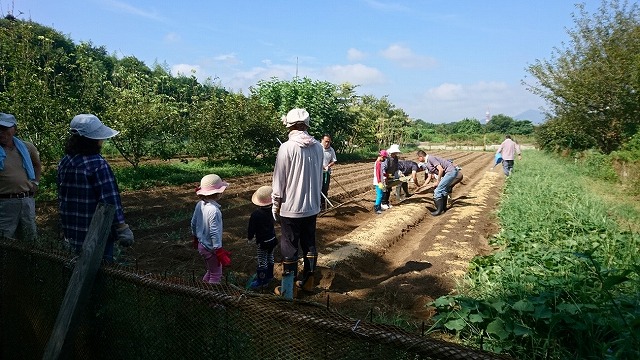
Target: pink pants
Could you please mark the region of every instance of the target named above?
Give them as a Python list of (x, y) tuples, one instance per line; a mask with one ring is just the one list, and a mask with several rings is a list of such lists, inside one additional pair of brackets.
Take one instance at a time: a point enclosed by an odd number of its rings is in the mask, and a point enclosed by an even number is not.
[(207, 271), (202, 279), (204, 282), (212, 284), (220, 284), (222, 277), (222, 266), (219, 262), (214, 252), (207, 249), (200, 243), (198, 243), (198, 250), (199, 254), (203, 257)]

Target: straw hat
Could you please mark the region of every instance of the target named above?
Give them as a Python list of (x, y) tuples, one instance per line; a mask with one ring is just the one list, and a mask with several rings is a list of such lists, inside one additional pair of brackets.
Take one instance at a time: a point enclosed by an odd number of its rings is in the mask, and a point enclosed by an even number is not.
[(210, 174), (205, 176), (201, 179), (200, 186), (196, 190), (196, 194), (206, 196), (224, 192), (228, 185), (228, 183), (224, 182), (218, 175), (214, 174)]
[(258, 206), (267, 206), (272, 205), (272, 199), (271, 195), (273, 190), (271, 186), (262, 186), (254, 192), (251, 199), (252, 203)]

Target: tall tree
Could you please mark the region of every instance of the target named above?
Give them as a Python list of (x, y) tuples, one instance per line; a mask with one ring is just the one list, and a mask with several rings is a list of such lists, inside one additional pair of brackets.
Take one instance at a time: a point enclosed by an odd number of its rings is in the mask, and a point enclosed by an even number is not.
[[(566, 139), (539, 139), (540, 143), (571, 144), (586, 146), (593, 144), (605, 154), (617, 149), (637, 132), (640, 121), (640, 51), (640, 15), (638, 3), (614, 0), (603, 0), (598, 11), (592, 15), (585, 10), (584, 4), (576, 5), (578, 12), (574, 17), (575, 28), (568, 31), (571, 40), (568, 46), (561, 48), (555, 48), (552, 60), (538, 60), (527, 69), (537, 80), (538, 84), (527, 84), (532, 92), (541, 96), (547, 101), (556, 118), (553, 123), (542, 125), (543, 129), (538, 134), (548, 136), (576, 136), (577, 142)], [(552, 129), (567, 129), (559, 132)]]

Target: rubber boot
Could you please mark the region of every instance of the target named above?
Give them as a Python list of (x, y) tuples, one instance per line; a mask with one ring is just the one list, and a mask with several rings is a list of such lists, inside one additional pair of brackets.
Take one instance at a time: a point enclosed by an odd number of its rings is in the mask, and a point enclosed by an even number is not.
[(269, 283), (273, 278), (274, 263), (268, 263), (267, 266), (265, 280), (265, 285)]
[(410, 193), (409, 192), (409, 188), (408, 183), (404, 182), (402, 185), (402, 190), (403, 190), (405, 194), (405, 198), (407, 198), (411, 197)]
[(303, 276), (302, 280), (297, 282), (298, 287), (308, 292), (312, 292), (315, 287), (315, 274), (314, 274), (317, 261), (317, 253), (313, 252), (308, 252), (305, 256), (304, 261)]
[(281, 286), (276, 287), (274, 291), (276, 295), (279, 295), (287, 299), (291, 300), (297, 295), (293, 292), (297, 292), (294, 285), (295, 278), (297, 274), (297, 258), (286, 258), (286, 256), (283, 260), (283, 273), (281, 282)]
[(431, 215), (436, 216), (440, 215), (445, 212), (446, 208), (445, 209), (446, 203), (446, 197), (440, 197), (442, 198), (434, 199), (436, 210), (432, 212), (431, 211)]
[(267, 269), (258, 267), (256, 273), (254, 280), (250, 283), (249, 288), (253, 289), (257, 289), (263, 286), (269, 282), (267, 280), (266, 282)]

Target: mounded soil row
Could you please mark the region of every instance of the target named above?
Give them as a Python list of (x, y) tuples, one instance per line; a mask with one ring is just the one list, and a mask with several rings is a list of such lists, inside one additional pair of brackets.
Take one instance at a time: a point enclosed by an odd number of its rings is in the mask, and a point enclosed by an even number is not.
[[(317, 225), (318, 270), (315, 277), (319, 284), (315, 293), (300, 294), (303, 299), (321, 302), (353, 316), (366, 316), (372, 312), (385, 316), (404, 316), (419, 320), (428, 318), (431, 314), (425, 304), (437, 297), (451, 292), (457, 279), (465, 273), (470, 259), (477, 255), (491, 252), (486, 239), (497, 232), (494, 212), (504, 181), (500, 165), (493, 170), (493, 152), (439, 151), (430, 154), (454, 160), (461, 167), (465, 179), (453, 189), (453, 202), (445, 214), (435, 217), (429, 213), (434, 209), (432, 198), (433, 185), (428, 184), (417, 189), (410, 183), (411, 197), (400, 201), (392, 191), (391, 200), (392, 208), (378, 215), (372, 210), (375, 193), (372, 181), (373, 161), (338, 164), (334, 167), (329, 198), (334, 207), (327, 207), (319, 214)], [(126, 218), (137, 238), (134, 246), (122, 252), (119, 260), (139, 270), (175, 277), (200, 278), (204, 272), (204, 265), (196, 250), (191, 247), (189, 223), (197, 198), (194, 192), (196, 184), (184, 186), (159, 188), (122, 194)], [(221, 202), (224, 222), (223, 246), (232, 252), (232, 266), (224, 271), (228, 280), (244, 286), (256, 270), (255, 245), (246, 240), (246, 229), (249, 216), (255, 207), (250, 200), (254, 191), (261, 186), (271, 184), (271, 172), (257, 175), (225, 179), (230, 183)], [(39, 202), (37, 211), (41, 233), (57, 234), (57, 204), (53, 202)], [(277, 281), (261, 292), (272, 293)], [(415, 160), (414, 154), (405, 154), (402, 158)], [(281, 267), (276, 263), (276, 277), (280, 277)], [(423, 172), (418, 177), (422, 186)], [(276, 249), (276, 262), (280, 255)]]

